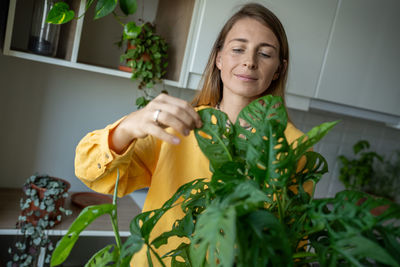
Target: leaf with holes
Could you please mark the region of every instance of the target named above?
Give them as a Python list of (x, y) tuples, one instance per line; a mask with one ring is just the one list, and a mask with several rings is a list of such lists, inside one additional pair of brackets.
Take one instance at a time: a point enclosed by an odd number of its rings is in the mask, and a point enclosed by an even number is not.
[(222, 205), (216, 201), (213, 201), (207, 208), (204, 213), (201, 214), (196, 224), (194, 236), (191, 241), (190, 256), (193, 262), (193, 266), (204, 266), (206, 260), (210, 266), (232, 266), (234, 259), (234, 245), (236, 237), (236, 214), (234, 206), (227, 207)]
[(198, 115), (199, 114), (203, 122), (203, 127), (199, 129), (195, 129), (195, 135), (198, 143), (202, 151), (207, 157), (210, 161), (210, 166), (212, 171), (217, 169), (225, 163), (233, 160), (233, 154), (232, 145), (230, 140), (232, 135), (232, 127), (229, 126), (230, 123), (227, 115), (220, 111), (213, 109), (209, 108), (198, 111)]
[(177, 247), (177, 248), (171, 251), (167, 254), (166, 253), (165, 257), (171, 257), (171, 266), (176, 267), (188, 267), (192, 266), (190, 259), (189, 252), (190, 254), (190, 244), (182, 243)]
[[(252, 102), (239, 113), (238, 120), (234, 126), (236, 134), (235, 138), (235, 142), (240, 151), (246, 151), (246, 162), (250, 165), (250, 170), (255, 177), (256, 181), (262, 184), (266, 183), (272, 185), (282, 188), (290, 177), (294, 167), (291, 150), (284, 133), (286, 128), (287, 120), (286, 110), (281, 99), (269, 95)], [(244, 129), (242, 124), (249, 125), (250, 129)], [(246, 140), (246, 146), (243, 141)]]
[(335, 121), (331, 122), (327, 122), (313, 128), (306, 134), (300, 137), (294, 142), (291, 145), (292, 148), (294, 152), (294, 154), (296, 161), (308, 150), (325, 136), (339, 121)]
[(144, 240), (143, 239), (140, 235), (136, 234), (131, 234), (124, 243), (121, 249), (120, 257), (118, 266), (129, 266), (129, 264), (131, 260), (133, 255), (138, 252), (142, 248), (144, 244)]
[(85, 264), (85, 267), (110, 266), (115, 265), (117, 261), (119, 256), (119, 252), (117, 247), (113, 244), (111, 244), (102, 249), (93, 255), (91, 259)]
[(173, 226), (171, 231), (165, 232), (156, 238), (150, 243), (156, 247), (154, 248), (158, 248), (162, 245), (163, 245), (167, 244), (168, 238), (173, 236), (182, 237), (190, 237), (193, 232), (194, 226), (192, 213), (187, 213), (183, 219), (179, 220), (176, 221)]

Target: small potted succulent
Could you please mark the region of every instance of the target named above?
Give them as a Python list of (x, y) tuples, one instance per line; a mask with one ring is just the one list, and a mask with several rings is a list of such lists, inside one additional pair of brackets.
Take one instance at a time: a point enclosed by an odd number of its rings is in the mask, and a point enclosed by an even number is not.
[(17, 235), (17, 239), (13, 248), (9, 248), (9, 252), (11, 259), (6, 266), (35, 266), (41, 253), (45, 252), (45, 263), (49, 262), (54, 246), (47, 233), (46, 229), (52, 228), (55, 225), (60, 222), (62, 218), (62, 214), (69, 215), (73, 212), (63, 209), (64, 200), (69, 196), (67, 192), (71, 185), (67, 181), (57, 178), (44, 175), (33, 175), (28, 178), (23, 187), (24, 196), (20, 200), (21, 215), (18, 217), (17, 226), (21, 230), (21, 235)]

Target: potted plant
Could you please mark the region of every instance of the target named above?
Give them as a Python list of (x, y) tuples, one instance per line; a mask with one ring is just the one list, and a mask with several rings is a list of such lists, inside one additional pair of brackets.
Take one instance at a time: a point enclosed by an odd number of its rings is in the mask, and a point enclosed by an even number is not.
[(400, 192), (400, 151), (394, 152), (391, 159), (385, 159), (385, 157), (375, 152), (369, 150), (370, 146), (369, 142), (366, 140), (361, 140), (353, 145), (354, 157), (352, 158), (341, 155), (337, 158), (342, 162), (339, 179), (344, 185), (346, 189), (349, 189), (363, 191), (374, 196), (385, 197), (393, 201)]
[(124, 42), (127, 46), (126, 52), (120, 56), (121, 62), (126, 62), (126, 66), (120, 66), (121, 70), (132, 72), (132, 79), (134, 80), (138, 79), (140, 81), (139, 86), (140, 90), (144, 87), (151, 88), (157, 83), (161, 81), (161, 77), (166, 73), (166, 68), (168, 64), (166, 60), (168, 56), (167, 53), (168, 46), (163, 38), (155, 33), (155, 26), (148, 22), (141, 25), (137, 26), (135, 22), (130, 22), (124, 26), (122, 40), (117, 44), (121, 47)]
[[(132, 73), (131, 79), (139, 81), (138, 89), (143, 89), (144, 96), (137, 98), (136, 103), (138, 108), (144, 107), (153, 97), (149, 94), (148, 89), (153, 87), (156, 83), (161, 82), (161, 78), (165, 75), (168, 64), (167, 59), (167, 51), (168, 47), (164, 39), (155, 33), (155, 26), (149, 22), (138, 25), (134, 22), (123, 23), (118, 16), (115, 15), (114, 10), (117, 6), (117, 1), (111, 0), (106, 0), (102, 1), (98, 1), (95, 10), (95, 19), (98, 19), (113, 12), (115, 16), (114, 17), (123, 27), (123, 33), (120, 41), (116, 43), (119, 47), (126, 46), (126, 50), (120, 57), (120, 62), (126, 65), (120, 65), (118, 69)], [(58, 2), (51, 10), (46, 22), (57, 24), (66, 23), (73, 19), (75, 15), (74, 11), (70, 9), (67, 3), (63, 2)], [(120, 8), (125, 15), (129, 15), (135, 13), (137, 8), (137, 4), (136, 0), (119, 0)], [(94, 1), (89, 1), (86, 10), (92, 5)]]
[[(266, 96), (254, 101), (241, 111), (237, 124), (228, 123), (227, 115), (215, 109), (203, 109), (198, 112), (205, 124), (195, 132), (199, 146), (209, 159), (213, 175), (211, 180), (198, 179), (181, 186), (177, 191), (161, 208), (140, 214), (131, 221), (130, 236), (123, 245), (116, 230), (116, 244), (111, 244), (94, 255), (89, 263), (95, 262), (99, 265), (128, 266), (132, 256), (143, 247), (147, 248), (148, 265), (153, 267), (153, 261), (165, 267), (164, 258), (171, 258), (171, 266), (307, 266), (316, 262), (323, 266), (342, 266), (370, 264), (400, 265), (400, 227), (392, 221), (400, 218), (400, 206), (383, 199), (375, 199), (361, 192), (347, 190), (339, 193), (334, 198), (316, 199), (304, 190), (304, 184), (310, 182), (315, 185), (329, 169), (323, 156), (310, 150), (337, 122), (325, 123), (316, 127), (289, 146), (284, 134), (287, 121), (287, 116), (281, 97)], [(80, 233), (91, 222), (103, 214), (109, 213), (114, 226), (116, 222), (116, 201), (111, 205), (92, 206), (85, 209), (72, 225), (55, 250), (51, 261), (52, 267), (61, 264), (67, 257)], [(171, 225), (171, 230), (151, 239), (150, 233), (163, 214), (178, 204), (186, 215)], [(156, 250), (173, 237), (185, 237), (180, 245), (164, 255), (159, 255)], [(390, 207), (381, 215), (370, 214), (371, 209), (386, 203)], [(300, 158), (305, 158), (305, 165), (298, 171), (296, 167)], [(243, 120), (252, 126), (250, 131), (239, 124)], [(366, 201), (360, 205), (356, 204), (360, 197), (366, 197)], [(118, 188), (118, 178), (115, 188)]]
[(136, 103), (138, 108), (144, 107), (153, 97), (149, 94), (148, 89), (153, 88), (155, 84), (161, 82), (161, 78), (165, 75), (168, 64), (167, 60), (168, 56), (167, 52), (168, 46), (163, 38), (155, 33), (155, 26), (148, 22), (138, 26), (135, 22), (130, 22), (125, 24), (122, 36), (120, 42), (117, 43), (119, 47), (126, 45), (126, 52), (120, 56), (121, 63), (125, 62), (125, 65), (120, 65), (118, 69), (132, 73), (131, 79), (139, 81), (138, 89), (143, 89), (144, 95), (145, 96), (137, 98)]
[(24, 195), (20, 201), (21, 214), (18, 219), (17, 226), (22, 234), (17, 236), (17, 240), (13, 248), (9, 248), (9, 252), (11, 259), (6, 266), (34, 266), (37, 262), (41, 253), (46, 252), (45, 262), (49, 263), (54, 246), (48, 235), (46, 230), (52, 227), (61, 221), (63, 214), (70, 215), (71, 211), (63, 209), (64, 200), (69, 196), (67, 192), (71, 185), (64, 180), (46, 175), (33, 175), (26, 180), (23, 186)]

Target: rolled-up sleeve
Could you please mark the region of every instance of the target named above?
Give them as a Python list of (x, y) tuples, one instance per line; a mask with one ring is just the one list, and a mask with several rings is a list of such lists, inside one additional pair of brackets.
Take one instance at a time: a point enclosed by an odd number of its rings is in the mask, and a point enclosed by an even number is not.
[[(135, 190), (149, 186), (151, 181), (151, 176), (154, 170), (157, 153), (157, 141), (150, 137), (143, 139), (133, 141), (122, 155), (118, 154), (111, 150), (109, 146), (109, 140), (110, 132), (114, 130), (124, 118), (121, 119), (103, 129), (97, 130), (87, 134), (79, 143), (76, 149), (75, 162), (75, 174), (82, 182), (95, 191), (102, 193), (109, 194), (113, 194), (118, 168), (120, 176), (118, 192), (118, 196), (122, 196), (130, 193)], [(149, 161), (148, 158), (154, 158)]]

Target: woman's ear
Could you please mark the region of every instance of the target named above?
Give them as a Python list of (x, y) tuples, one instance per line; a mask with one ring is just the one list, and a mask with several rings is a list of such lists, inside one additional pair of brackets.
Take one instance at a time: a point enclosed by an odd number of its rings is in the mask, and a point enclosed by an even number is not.
[(221, 56), (220, 52), (218, 52), (216, 58), (216, 65), (219, 70), (221, 70), (222, 67)]
[(283, 61), (280, 65), (277, 70), (274, 74), (272, 80), (274, 80), (278, 79), (280, 74), (285, 73), (287, 68), (287, 60), (283, 60)]

